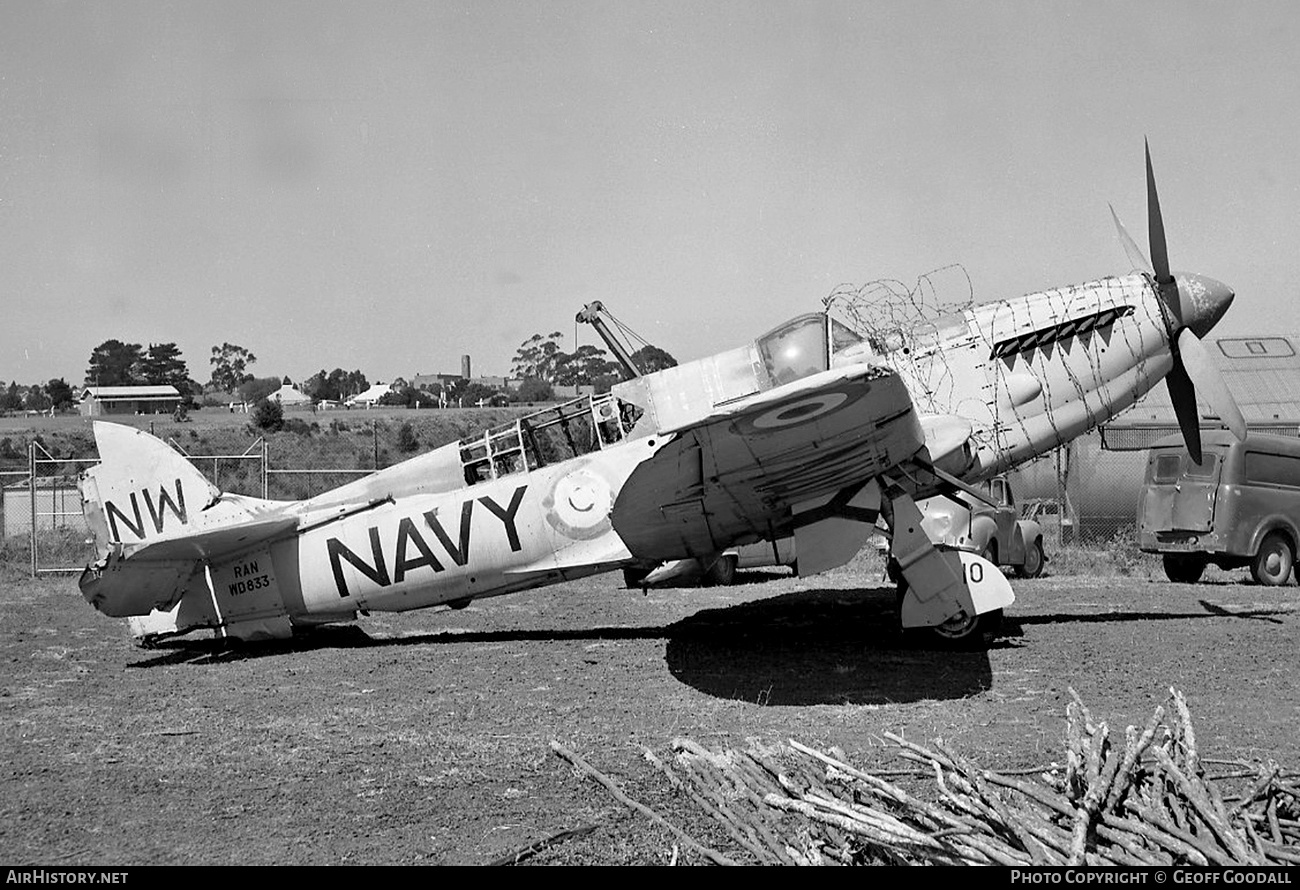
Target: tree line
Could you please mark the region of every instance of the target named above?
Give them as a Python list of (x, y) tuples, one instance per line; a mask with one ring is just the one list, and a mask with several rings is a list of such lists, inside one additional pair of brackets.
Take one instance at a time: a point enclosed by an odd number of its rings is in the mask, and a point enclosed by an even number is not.
[[(556, 387), (590, 386), (598, 393), (606, 392), (624, 377), (622, 368), (600, 347), (585, 345), (570, 353), (563, 350), (561, 331), (544, 335), (536, 334), (520, 345), (512, 362), (511, 375), (518, 383), (506, 391), (490, 387), (478, 380), (456, 379), (414, 387), (401, 380), (395, 381), (393, 391), (384, 395), (378, 402), (382, 405), (416, 408), (443, 405), (476, 406), (493, 406), (516, 402), (528, 403), (552, 401)], [(646, 345), (630, 355), (640, 373), (650, 373), (676, 366), (677, 360), (665, 351), (652, 345)]]
[[(157, 385), (174, 386), (184, 402), (191, 405), (205, 387), (191, 378), (187, 363), (176, 343), (151, 343), (146, 347), (114, 338), (105, 341), (92, 349), (84, 376), (84, 385), (90, 387)], [(62, 377), (41, 384), (26, 386), (15, 381), (5, 387), (0, 380), (0, 412), (23, 410), (64, 410), (75, 404), (78, 394)], [(210, 387), (230, 393), (256, 378), (247, 369), (257, 359), (250, 351), (233, 343), (212, 347)]]
[[(544, 336), (538, 333), (521, 344), (512, 363), (512, 375), (525, 381), (534, 380), (554, 386), (592, 385), (598, 393), (608, 391), (611, 386), (623, 379), (622, 367), (610, 359), (605, 349), (591, 345), (583, 345), (570, 354), (562, 349), (563, 334), (557, 331)], [(643, 375), (676, 366), (678, 362), (669, 353), (655, 346), (645, 345), (630, 355), (632, 362)]]
[[(522, 381), (509, 395), (475, 380), (453, 380), (416, 389), (399, 379), (380, 404), (413, 407), (432, 407), (441, 404), (480, 405), (513, 401), (534, 402), (551, 400), (555, 386), (590, 386), (603, 393), (622, 378), (622, 370), (602, 348), (587, 344), (570, 353), (562, 348), (563, 334), (555, 332), (547, 335), (536, 334), (520, 346), (512, 363), (512, 377)], [(193, 379), (180, 350), (174, 342), (143, 345), (110, 338), (92, 349), (83, 381), (86, 386), (172, 385), (191, 407), (206, 387)], [(225, 342), (211, 348), (209, 389), (238, 395), (241, 401), (256, 402), (272, 394), (290, 378), (257, 377), (249, 370), (258, 358), (244, 347)], [(26, 385), (0, 380), (0, 412), (65, 410), (75, 405), (79, 394), (61, 377), (42, 384)], [(321, 370), (300, 383), (300, 391), (315, 401), (344, 401), (367, 390), (371, 386), (364, 372), (337, 368), (332, 371)], [(641, 373), (648, 373), (677, 365), (675, 358), (662, 349), (647, 345), (631, 355)]]

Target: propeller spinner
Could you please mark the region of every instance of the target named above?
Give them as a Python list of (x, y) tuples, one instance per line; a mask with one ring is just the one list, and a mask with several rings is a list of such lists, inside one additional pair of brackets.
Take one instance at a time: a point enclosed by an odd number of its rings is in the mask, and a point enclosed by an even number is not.
[(1202, 460), (1199, 418), (1196, 403), (1198, 391), (1239, 440), (1246, 437), (1246, 425), (1240, 410), (1200, 339), (1213, 327), (1231, 304), (1235, 294), (1229, 286), (1209, 277), (1185, 273), (1173, 274), (1169, 267), (1164, 228), (1148, 145), (1146, 151), (1149, 241), (1152, 261), (1148, 263), (1111, 208), (1121, 241), (1132, 264), (1149, 272), (1164, 311), (1173, 365), (1166, 382), (1187, 450), (1196, 463)]

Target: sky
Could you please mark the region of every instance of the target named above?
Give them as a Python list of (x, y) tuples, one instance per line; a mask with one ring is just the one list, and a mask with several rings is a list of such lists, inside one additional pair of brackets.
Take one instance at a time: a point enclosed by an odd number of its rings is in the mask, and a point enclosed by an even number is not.
[(834, 286), (917, 276), (959, 262), (979, 303), (1129, 271), (1106, 204), (1110, 203), (1145, 247), (1144, 137), (1150, 141), (1173, 269), (1203, 273), (1231, 284), (1238, 298), (1216, 333), (1300, 332), (1291, 286), (1300, 276), (1300, 8), (1292, 2), (938, 2), (934, 0), (590, 2), (337, 2), (0, 1), (0, 381), (81, 383), (92, 348), (106, 340), (178, 343), (195, 380), (208, 381), (212, 346), (233, 342), (258, 356), (250, 372), (302, 379), (321, 369), (361, 369), (372, 381), (457, 371), (468, 353), (476, 375), (506, 375), (519, 344), (535, 334), (564, 333), (563, 348), (599, 341), (573, 315), (596, 298), (642, 337), (685, 361), (742, 344), (796, 314), (817, 309)]

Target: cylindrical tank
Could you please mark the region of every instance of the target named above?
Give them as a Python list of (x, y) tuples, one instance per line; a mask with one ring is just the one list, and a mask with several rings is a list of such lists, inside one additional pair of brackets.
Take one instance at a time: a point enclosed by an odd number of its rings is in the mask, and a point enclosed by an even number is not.
[(1109, 451), (1102, 448), (1099, 436), (1088, 435), (1075, 440), (1061, 450), (1024, 465), (1008, 474), (1018, 501), (1022, 505), (1031, 498), (1058, 502), (1064, 494), (1068, 502), (1060, 514), (1063, 525), (1085, 539), (1108, 539), (1121, 529), (1135, 526), (1137, 506), (1143, 489), (1143, 479), (1148, 454), (1147, 450)]

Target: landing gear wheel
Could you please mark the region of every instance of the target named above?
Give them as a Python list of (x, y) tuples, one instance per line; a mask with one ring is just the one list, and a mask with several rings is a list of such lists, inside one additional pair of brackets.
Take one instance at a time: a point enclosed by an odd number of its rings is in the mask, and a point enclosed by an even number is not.
[(998, 632), (1003, 618), (1003, 610), (995, 610), (977, 615), (963, 615), (950, 619), (942, 624), (928, 629), (931, 637), (950, 648), (978, 648), (986, 646), (988, 641)]
[(638, 589), (642, 587), (645, 579), (648, 575), (650, 570), (638, 567), (628, 567), (623, 569), (623, 575), (625, 587), (629, 589)]
[(1295, 560), (1295, 550), (1290, 541), (1280, 532), (1271, 532), (1263, 539), (1251, 565), (1251, 574), (1258, 584), (1269, 586), (1280, 586), (1286, 584), (1291, 574)]
[(718, 558), (708, 569), (706, 573), (706, 579), (709, 584), (715, 586), (730, 586), (734, 584), (738, 558), (734, 555), (725, 555)]
[(1024, 564), (1016, 568), (1016, 575), (1021, 578), (1030, 578), (1039, 577), (1046, 562), (1041, 538), (1034, 540), (1026, 549)]
[(940, 625), (926, 628), (903, 628), (901, 622), (902, 605), (908, 591), (908, 583), (904, 580), (899, 583), (896, 598), (896, 613), (905, 638), (924, 641), (944, 649), (973, 649), (986, 648), (999, 631), (1004, 613), (1000, 609), (977, 615), (962, 615), (952, 618)]
[(1202, 558), (1193, 555), (1183, 554), (1165, 553), (1162, 557), (1164, 571), (1168, 579), (1176, 583), (1198, 583), (1206, 567), (1206, 561)]

